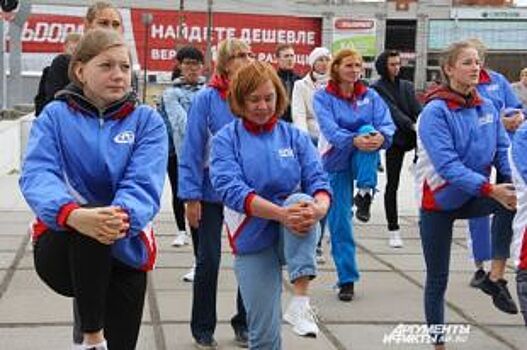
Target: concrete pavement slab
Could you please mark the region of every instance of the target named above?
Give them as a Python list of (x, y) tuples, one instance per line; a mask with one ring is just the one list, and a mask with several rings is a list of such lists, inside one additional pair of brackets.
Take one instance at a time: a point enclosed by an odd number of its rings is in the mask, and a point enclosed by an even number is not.
[(18, 350), (26, 350), (39, 348), (52, 349), (69, 349), (72, 343), (72, 333), (71, 326), (67, 325), (28, 325), (16, 327), (4, 327), (0, 325), (1, 349)]
[(511, 326), (494, 326), (490, 325), (487, 327), (494, 332), (498, 334), (509, 342), (513, 344), (518, 349), (527, 349), (527, 329), (524, 325), (515, 326), (509, 327)]
[(14, 258), (15, 258), (16, 252), (0, 252), (0, 269), (6, 269), (10, 267)]
[[(156, 269), (153, 274), (153, 278), (156, 290), (161, 291), (192, 291), (192, 283), (185, 282), (181, 280), (181, 276), (189, 270), (186, 268), (180, 268), (176, 269), (170, 268)], [(235, 291), (237, 287), (236, 281), (233, 270), (222, 268), (218, 278), (218, 290), (227, 291)]]
[[(330, 350), (335, 348), (321, 332), (317, 338), (306, 338), (295, 335), (291, 330), (289, 325), (285, 324), (282, 327), (282, 333), (283, 349), (321, 350)], [(187, 324), (168, 324), (163, 327), (166, 341), (167, 349), (194, 349), (193, 339), (190, 335), (189, 329)], [(216, 327), (215, 338), (219, 345), (218, 349), (239, 349), (234, 343), (232, 330), (229, 324), (221, 323)]]
[[(17, 233), (19, 234), (0, 234), (0, 252), (12, 251), (16, 251), (21, 243), (24, 241), (24, 235)], [(1, 223), (1, 218), (0, 221)]]
[(0, 300), (0, 323), (38, 323), (61, 322), (69, 322), (72, 320), (71, 299), (59, 295), (54, 292), (42, 282), (40, 280), (34, 271), (30, 271), (18, 270), (13, 277), (5, 293)]
[[(328, 289), (326, 284), (323, 289), (318, 286), (326, 279), (322, 275), (314, 281), (311, 290), (313, 302), (317, 309), (319, 317), (325, 322), (334, 323), (362, 322), (369, 323), (385, 322), (389, 321), (396, 322), (408, 321), (415, 322), (422, 322), (423, 318), (422, 303), (422, 290), (414, 284), (392, 272), (363, 272), (360, 280), (355, 286), (355, 297), (353, 301), (348, 303), (337, 301), (337, 291)], [(454, 322), (461, 321), (461, 317), (452, 321)]]
[[(493, 306), (491, 297), (476, 289), (472, 288), (468, 285), (471, 274), (451, 272), (449, 276), (449, 282), (446, 294), (446, 299), (453, 304), (463, 312), (463, 314), (479, 323), (485, 324), (506, 325), (514, 325), (518, 326), (524, 324), (521, 315), (509, 315), (498, 310)], [(514, 299), (517, 300), (516, 293), (516, 287), (513, 273), (506, 273), (505, 277), (509, 282), (508, 287)], [(408, 274), (419, 281), (424, 285), (425, 273), (416, 273), (410, 272)], [(445, 319), (448, 322), (458, 322), (456, 321), (451, 321), (450, 317), (455, 314), (451, 311), (447, 311)], [(424, 317), (424, 308), (423, 310), (423, 319)]]

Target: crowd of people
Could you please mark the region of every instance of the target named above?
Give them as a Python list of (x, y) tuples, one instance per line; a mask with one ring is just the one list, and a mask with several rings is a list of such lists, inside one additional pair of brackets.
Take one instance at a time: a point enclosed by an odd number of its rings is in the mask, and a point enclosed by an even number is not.
[[(527, 326), (527, 132), (523, 111), (527, 85), (527, 71), (522, 70), (520, 83), (510, 84), (504, 76), (485, 67), (485, 46), (476, 39), (457, 42), (445, 49), (441, 58), (442, 83), (426, 94), (423, 107), (417, 99), (412, 83), (400, 78), (401, 58), (399, 51), (386, 50), (377, 57), (374, 65), (380, 78), (369, 86), (363, 79), (364, 58), (352, 48), (333, 53), (321, 46), (309, 53), (307, 74), (302, 78), (294, 72), (295, 56), (293, 45), (279, 45), (276, 49), (277, 67), (255, 60), (249, 44), (234, 37), (218, 43), (214, 74), (208, 82), (204, 75), (204, 53), (191, 45), (178, 48), (172, 85), (163, 92), (156, 109), (138, 103), (133, 90), (129, 48), (124, 40), (121, 13), (109, 2), (96, 2), (86, 13), (86, 32), (81, 36), (68, 36), (65, 52), (57, 57), (47, 71), (35, 121), (31, 130), (20, 181), (22, 193), (37, 217), (32, 227), (35, 269), (41, 280), (57, 293), (73, 299), (74, 327), (74, 349), (135, 349), (143, 310), (147, 274), (155, 265), (157, 247), (151, 223), (158, 211), (166, 173), (169, 178), (176, 229), (172, 245), (177, 248), (192, 242), (195, 264), (182, 278), (193, 285), (190, 330), (198, 349), (215, 349), (217, 289), (224, 226), (234, 259), (234, 270), (238, 286), (235, 315), (230, 319), (236, 345), (253, 349), (282, 349), (281, 324), (284, 319), (299, 336), (317, 336), (319, 330), (309, 297), (309, 287), (323, 261), (323, 236), (327, 230), (336, 271), (337, 299), (345, 303), (353, 300), (359, 278), (352, 214), (362, 223), (370, 220), (370, 206), (376, 195), (381, 150), (385, 150), (387, 180), (384, 195), (388, 245), (395, 250), (404, 247), (398, 216), (397, 195), (405, 153), (413, 152), (420, 235), (426, 267), (424, 298), (425, 317), (427, 325), (444, 325), (444, 297), (448, 281), (453, 224), (456, 219), (470, 219), (468, 240), (477, 269), (469, 284), (489, 295), (495, 308), (510, 315), (522, 312)], [(517, 271), (516, 281), (519, 309), (507, 286), (504, 267), (512, 252)], [(294, 293), (283, 315), (281, 310), (283, 265)], [(444, 349), (444, 334), (429, 334), (436, 349)], [(496, 181), (491, 180), (492, 168), (496, 170)], [(488, 273), (483, 263), (491, 261)]]

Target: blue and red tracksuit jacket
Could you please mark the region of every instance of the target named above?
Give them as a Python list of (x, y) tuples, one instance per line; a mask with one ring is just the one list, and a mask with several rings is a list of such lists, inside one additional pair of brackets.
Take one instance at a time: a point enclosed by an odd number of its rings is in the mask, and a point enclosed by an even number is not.
[(260, 251), (276, 243), (279, 236), (279, 222), (252, 216), (250, 210), (250, 203), (256, 194), (280, 206), (289, 195), (300, 192), (313, 196), (320, 191), (331, 193), (327, 175), (323, 169), (317, 152), (308, 135), (285, 121), (273, 121), (262, 127), (237, 119), (219, 131), (213, 139), (211, 157), (211, 177), (213, 185), (226, 207), (225, 214), (225, 221), (228, 231), (229, 241), (234, 254), (248, 254)]
[(125, 237), (116, 241), (112, 246), (112, 253), (115, 258), (127, 265), (142, 270), (151, 270), (155, 263), (157, 248), (151, 223), (159, 208), (165, 177), (167, 157), (167, 133), (162, 119), (155, 110), (145, 105), (137, 106), (135, 97), (130, 95), (103, 110), (99, 110), (84, 97), (81, 90), (71, 85), (59, 93), (58, 100), (47, 105), (33, 125), (31, 130), (19, 184), (24, 197), (37, 217), (32, 229), (33, 240), (37, 240), (41, 234), (48, 234), (49, 229), (56, 231), (69, 231), (66, 222), (71, 211), (79, 207), (120, 206), (129, 214), (130, 228)]
[(490, 190), (489, 176), (494, 165), (504, 176), (510, 178), (511, 172), (507, 156), (509, 140), (498, 113), (490, 100), (480, 97), (476, 90), (468, 97), (462, 96), (446, 87), (440, 87), (427, 97), (427, 103), (420, 115), (417, 126), (418, 146), (418, 158), (415, 177), (416, 192), (420, 208), (424, 210), (455, 210), (475, 196), (487, 196)]

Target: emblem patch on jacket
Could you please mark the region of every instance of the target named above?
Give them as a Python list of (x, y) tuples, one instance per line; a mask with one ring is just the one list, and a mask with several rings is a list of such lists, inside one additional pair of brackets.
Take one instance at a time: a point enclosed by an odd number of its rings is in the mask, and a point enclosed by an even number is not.
[(125, 131), (120, 133), (114, 137), (114, 142), (120, 144), (130, 144), (134, 143), (135, 137), (134, 133), (131, 131)]
[(478, 121), (480, 126), (487, 124), (493, 123), (494, 119), (492, 114), (490, 113), (488, 113), (479, 118)]
[(294, 157), (294, 153), (292, 149), (290, 148), (283, 148), (278, 150), (279, 157), (284, 158), (292, 158)]

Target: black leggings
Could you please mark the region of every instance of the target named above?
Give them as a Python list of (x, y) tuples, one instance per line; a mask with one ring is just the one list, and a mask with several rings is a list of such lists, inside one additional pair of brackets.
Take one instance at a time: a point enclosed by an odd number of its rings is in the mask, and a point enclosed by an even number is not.
[(405, 151), (395, 146), (392, 146), (387, 150), (385, 155), (386, 159), (386, 170), (387, 180), (385, 189), (384, 202), (385, 212), (388, 225), (388, 230), (391, 231), (399, 230), (398, 217), (397, 195), (400, 179), (400, 175), (404, 159)]
[(170, 182), (172, 193), (172, 205), (175, 218), (179, 231), (185, 231), (185, 211), (184, 202), (180, 200), (177, 196), (178, 190), (178, 160), (176, 154), (173, 155), (169, 155), (168, 160), (167, 166), (167, 170)]
[(105, 245), (84, 235), (74, 232), (68, 232), (48, 231), (38, 238), (34, 246), (34, 261), (37, 274), (49, 287), (59, 294), (69, 297), (74, 297), (80, 318), (80, 329), (85, 333), (92, 333), (103, 329), (110, 350), (121, 350), (135, 349), (142, 316), (146, 286), (146, 272), (131, 268), (113, 258), (111, 254), (111, 246)]
[[(175, 218), (177, 226), (179, 231), (185, 231), (185, 209), (184, 202), (177, 197), (178, 187), (178, 161), (176, 155), (169, 155), (167, 169), (171, 187), (172, 193), (172, 205)], [(197, 257), (197, 251), (199, 242), (199, 238), (197, 233), (197, 229), (191, 227), (191, 235), (193, 246), (194, 256)]]

